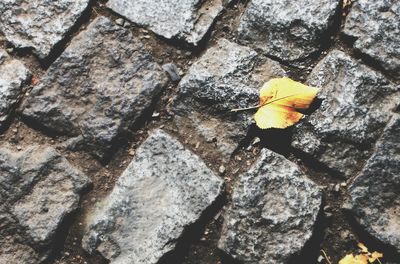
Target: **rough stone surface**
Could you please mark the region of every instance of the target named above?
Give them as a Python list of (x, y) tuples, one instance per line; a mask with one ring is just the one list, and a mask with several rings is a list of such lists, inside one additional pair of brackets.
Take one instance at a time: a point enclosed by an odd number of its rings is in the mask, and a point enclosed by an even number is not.
[(390, 110), (399, 99), (399, 87), (393, 84), (382, 75), (361, 64), (341, 51), (333, 50), (317, 65), (309, 76), (308, 84), (322, 88), (319, 97), (324, 98), (320, 108), (302, 122), (295, 130), (293, 140), (293, 146), (303, 151), (332, 169), (348, 177), (361, 169), (365, 161), (371, 154), (370, 150), (382, 131), (385, 125), (389, 120), (391, 115)]
[(64, 38), (66, 34), (76, 22), (88, 5), (89, 0), (62, 0), (58, 1), (48, 0), (7, 0), (0, 2), (0, 29), (4, 34), (9, 42), (18, 48), (32, 48), (34, 52), (42, 59), (48, 56), (52, 49), (58, 42)]
[(320, 49), (322, 43), (330, 41), (328, 31), (333, 22), (336, 9), (340, 1), (336, 0), (327, 0), (315, 1), (299, 0), (295, 1), (287, 0), (252, 0), (249, 4), (247, 9), (241, 19), (238, 30), (238, 37), (240, 42), (261, 50), (267, 54), (278, 58), (285, 61), (291, 61), (305, 58)]
[(221, 0), (182, 0), (178, 1), (162, 0), (109, 0), (107, 6), (114, 11), (122, 15), (131, 21), (141, 26), (147, 27), (155, 33), (168, 39), (182, 39), (189, 43), (196, 44), (203, 38), (211, 26), (214, 20), (223, 8)]
[(42, 259), (38, 255), (31, 247), (24, 245), (14, 241), (11, 236), (0, 240), (0, 263), (15, 264), (35, 264), (40, 263)]
[(151, 104), (154, 99), (160, 92), (168, 80), (166, 75), (161, 68), (143, 48), (133, 35), (127, 30), (114, 24), (108, 18), (99, 17), (90, 24), (87, 29), (79, 34), (62, 54), (51, 66), (41, 80), (39, 85), (35, 86), (28, 99), (23, 114), (28, 119), (40, 123), (43, 127), (59, 133), (75, 136), (82, 134), (89, 149), (99, 157), (104, 157), (116, 138), (130, 129), (131, 127)]
[(378, 61), (383, 68), (391, 72), (395, 77), (400, 79), (400, 1), (387, 1), (389, 0), (377, 1), (359, 0), (354, 3), (349, 14), (346, 19), (344, 31), (343, 32), (347, 35), (355, 38), (354, 47), (363, 53)]
[(0, 123), (6, 120), (13, 106), (18, 102), (24, 91), (25, 86), (30, 79), (31, 75), (29, 71), (19, 60), (11, 59), (5, 51), (0, 49)]
[(312, 231), (320, 208), (322, 196), (319, 187), (305, 176), (298, 166), (275, 153), (264, 149), (260, 158), (252, 168), (240, 178), (238, 185), (233, 189), (232, 204), (225, 217), (222, 233), (218, 246), (229, 255), (243, 263), (259, 263), (270, 264), (285, 263), (299, 252), (312, 235)]
[(101, 203), (101, 207), (92, 215), (88, 229), (83, 241), (84, 248), (91, 253), (96, 250), (113, 263), (137, 263), (144, 264), (157, 263), (164, 254), (174, 249), (177, 240), (181, 235), (184, 229), (198, 220), (201, 215), (216, 199), (222, 193), (223, 181), (219, 178), (195, 155), (184, 147), (175, 139), (161, 130), (155, 130), (138, 149), (135, 157), (118, 180), (111, 194)]
[(222, 38), (216, 45), (212, 47), (197, 61), (190, 68), (179, 84), (178, 93), (174, 100), (173, 110), (176, 115), (175, 120), (179, 127), (190, 126), (208, 142), (215, 141), (219, 150), (226, 156), (230, 156), (237, 147), (239, 142), (245, 137), (249, 126), (252, 122), (251, 112), (230, 113), (230, 109), (247, 107), (257, 105), (259, 100), (258, 89), (271, 78), (284, 76), (285, 72), (278, 63), (271, 60), (260, 61), (256, 52), (249, 48), (238, 45)]
[(350, 198), (347, 206), (354, 214), (359, 223), (365, 228), (367, 232), (383, 242), (394, 247), (400, 252), (400, 152), (400, 116), (396, 114), (388, 124), (382, 136), (376, 145), (375, 151), (361, 172), (355, 179), (349, 188)]
[[(37, 263), (36, 259), (42, 258), (46, 248), (50, 247), (55, 237), (57, 229), (68, 214), (77, 209), (81, 191), (90, 184), (90, 180), (81, 172), (76, 169), (64, 158), (51, 147), (30, 146), (22, 151), (15, 152), (9, 147), (0, 147), (0, 198), (2, 202), (0, 209), (1, 228), (0, 233), (0, 259), (7, 259), (12, 256), (14, 263)], [(44, 250), (35, 251), (39, 247)]]

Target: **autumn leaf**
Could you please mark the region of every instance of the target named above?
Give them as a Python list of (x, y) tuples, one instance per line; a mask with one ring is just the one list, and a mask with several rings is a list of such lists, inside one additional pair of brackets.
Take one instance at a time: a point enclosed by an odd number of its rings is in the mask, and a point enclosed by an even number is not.
[(372, 253), (370, 253), (367, 247), (362, 243), (358, 243), (357, 245), (360, 249), (361, 253), (357, 255), (349, 254), (342, 258), (339, 262), (339, 264), (368, 264), (377, 261), (381, 263), (379, 259), (383, 257), (383, 254), (375, 251)]
[(349, 254), (347, 255), (339, 261), (339, 264), (368, 264), (368, 258), (366, 255), (362, 254), (358, 255)]
[(357, 246), (360, 248), (361, 252), (366, 253), (368, 253), (369, 252), (367, 247), (362, 243), (358, 243)]
[(283, 78), (275, 78), (268, 81), (260, 90), (260, 102), (258, 111), (255, 113), (254, 118), (258, 127), (262, 129), (275, 128), (284, 129), (297, 123), (304, 115), (298, 111), (309, 109), (310, 105), (315, 98), (319, 90), (318, 88), (308, 86), (292, 80), (289, 78), (285, 77)]
[(375, 262), (377, 259), (379, 263), (380, 262), (379, 259), (380, 258), (384, 257), (383, 256), (383, 254), (376, 251), (375, 251), (369, 255), (368, 261), (371, 263)]

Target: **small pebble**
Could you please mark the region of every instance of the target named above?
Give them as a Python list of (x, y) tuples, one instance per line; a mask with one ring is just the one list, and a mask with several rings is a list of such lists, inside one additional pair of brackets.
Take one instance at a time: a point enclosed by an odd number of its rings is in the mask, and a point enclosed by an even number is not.
[(328, 218), (330, 218), (334, 215), (333, 214), (329, 212), (325, 212), (325, 216)]
[(115, 20), (115, 23), (120, 26), (123, 26), (125, 21), (123, 20), (125, 19), (119, 18)]
[(219, 168), (219, 172), (221, 175), (225, 173), (226, 171), (226, 169), (222, 164)]
[(200, 145), (200, 142), (197, 142), (195, 146), (195, 149), (198, 149)]
[(252, 143), (252, 145), (254, 145), (260, 142), (261, 141), (259, 137), (255, 137)]
[(334, 188), (334, 190), (335, 192), (339, 192), (340, 190), (340, 184), (336, 184)]
[(172, 63), (168, 63), (163, 65), (162, 66), (162, 67), (168, 74), (172, 82), (177, 82), (181, 79), (179, 70), (178, 69), (176, 65)]

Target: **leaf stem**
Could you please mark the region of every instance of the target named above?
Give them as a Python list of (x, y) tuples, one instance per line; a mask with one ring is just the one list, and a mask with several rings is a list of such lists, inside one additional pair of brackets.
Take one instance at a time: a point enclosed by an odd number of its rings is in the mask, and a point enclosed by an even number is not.
[(245, 111), (259, 108), (260, 107), (264, 105), (256, 105), (258, 106), (254, 106), (245, 108), (238, 108), (230, 110), (230, 112), (234, 112)]
[(332, 264), (329, 259), (329, 258), (323, 249), (319, 250), (321, 251), (323, 255), (325, 260), (326, 260), (328, 264)]
[(294, 94), (278, 98), (271, 101), (265, 102), (264, 104), (250, 107), (244, 108), (238, 108), (230, 110), (230, 112), (234, 112), (245, 111), (259, 108), (272, 103), (280, 100), (286, 99), (286, 98), (298, 95), (299, 93), (295, 94)]

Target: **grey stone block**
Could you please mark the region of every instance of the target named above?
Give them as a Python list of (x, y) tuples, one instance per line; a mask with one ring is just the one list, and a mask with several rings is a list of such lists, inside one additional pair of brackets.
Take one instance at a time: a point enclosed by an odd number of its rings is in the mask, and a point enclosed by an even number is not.
[(241, 43), (246, 44), (263, 52), (268, 55), (273, 56), (285, 61), (292, 61), (306, 58), (320, 49), (323, 42), (329, 42), (329, 31), (334, 20), (334, 16), (340, 2), (339, 0), (324, 0), (316, 1), (298, 0), (294, 1), (288, 0), (252, 0), (249, 4), (244, 14), (241, 19), (238, 29), (238, 38)]
[(0, 124), (5, 121), (8, 117), (13, 108), (19, 101), (26, 89), (31, 76), (30, 72), (20, 61), (10, 58), (5, 50), (0, 50)]
[(377, 143), (374, 152), (359, 175), (353, 181), (349, 189), (350, 197), (345, 207), (351, 210), (357, 220), (365, 229), (369, 233), (384, 243), (393, 246), (400, 254), (400, 149), (400, 116), (395, 114), (385, 129), (382, 136)]
[(388, 0), (378, 1), (359, 0), (354, 2), (349, 14), (347, 15), (343, 33), (355, 39), (354, 47), (375, 60), (386, 70), (399, 80), (400, 78), (400, 1), (386, 1)]
[(55, 45), (63, 39), (68, 31), (71, 29), (87, 7), (90, 0), (60, 0), (56, 1), (50, 0), (8, 0), (0, 2), (0, 31), (2, 31), (8, 41), (18, 48), (30, 48), (42, 59), (47, 57)]
[(128, 30), (118, 26), (105, 17), (99, 17), (90, 24), (88, 28), (75, 37), (69, 46), (51, 66), (41, 80), (39, 85), (34, 87), (25, 105), (23, 116), (38, 123), (42, 126), (58, 133), (73, 136), (82, 135), (89, 151), (102, 158), (108, 155), (109, 151), (117, 137), (129, 131), (135, 123), (150, 106), (166, 84), (168, 80), (166, 75), (162, 69), (144, 49), (142, 45)]
[(350, 177), (360, 170), (366, 160), (371, 154), (371, 149), (391, 116), (391, 111), (400, 98), (399, 87), (392, 83), (381, 74), (372, 70), (339, 50), (333, 50), (314, 68), (308, 79), (308, 84), (322, 88), (319, 97), (324, 99), (319, 109), (301, 122), (295, 129), (293, 139), (293, 146), (303, 151), (322, 163), (346, 177)]
[(221, 0), (209, 0), (205, 1), (199, 0), (182, 0), (178, 1), (162, 0), (109, 0), (107, 6), (115, 12), (120, 14), (136, 24), (150, 29), (155, 33), (168, 39), (181, 39), (189, 43), (197, 45), (208, 31), (215, 19), (223, 8)]
[(137, 150), (134, 158), (118, 180), (111, 194), (100, 203), (100, 207), (90, 216), (89, 225), (83, 240), (83, 247), (90, 253), (97, 251), (113, 263), (152, 264), (158, 263), (161, 257), (173, 250), (183, 231), (198, 220), (202, 214), (217, 198), (222, 193), (223, 181), (219, 178), (205, 165), (203, 161), (168, 134), (160, 130), (155, 130)]
[(288, 260), (298, 254), (312, 235), (313, 228), (319, 211), (322, 199), (321, 191), (317, 185), (307, 178), (297, 165), (289, 161), (282, 156), (264, 148), (259, 159), (248, 172), (241, 176), (238, 184), (234, 188), (232, 199), (232, 204), (225, 215), (222, 233), (218, 246), (229, 255), (243, 263), (258, 263), (269, 264), (288, 263)]

